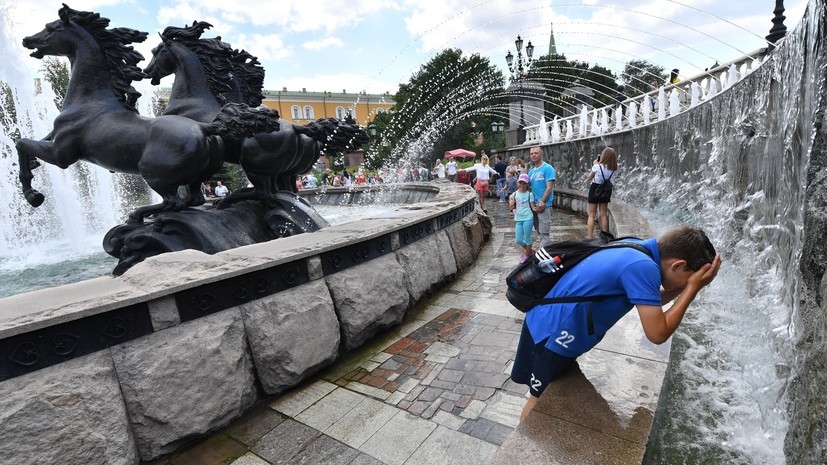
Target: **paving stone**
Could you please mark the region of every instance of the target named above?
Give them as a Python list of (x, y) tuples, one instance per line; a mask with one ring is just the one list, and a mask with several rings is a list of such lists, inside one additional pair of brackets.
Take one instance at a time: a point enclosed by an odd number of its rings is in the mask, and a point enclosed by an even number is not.
[(439, 380), (451, 382), (456, 383), (460, 381), (465, 373), (464, 371), (454, 370), (449, 369), (445, 368), (446, 369), (442, 369), (437, 377)]
[(188, 465), (192, 464), (215, 465), (219, 465), (231, 462), (247, 452), (247, 448), (242, 444), (224, 434), (219, 433), (209, 437), (205, 440), (178, 453), (176, 453), (174, 457), (169, 459), (170, 465)]
[(320, 431), (291, 419), (287, 419), (260, 439), (252, 449), (252, 452), (263, 458), (274, 465), (286, 463), (311, 442), (321, 435)]
[[(406, 393), (400, 391), (396, 391), (390, 395), (386, 400), (385, 398), (385, 402), (392, 405), (397, 405), (401, 403), (406, 395)], [(406, 408), (401, 406), (400, 406), (400, 408)]]
[(352, 390), (381, 400), (385, 400), (391, 396), (392, 392), (357, 382), (352, 382), (347, 384), (347, 388)]
[(444, 410), (440, 409), (434, 415), (430, 420), (434, 422), (453, 430), (458, 430), (467, 420), (460, 417)]
[(472, 419), (477, 419), (487, 405), (486, 403), (478, 400), (472, 400), (464, 410), (461, 415), (463, 418)]
[(432, 402), (440, 396), (445, 390), (432, 387), (428, 387), (418, 396), (418, 400), (428, 402)]
[(410, 393), (415, 387), (419, 386), (419, 380), (409, 378), (400, 385), (396, 390), (406, 393)]
[(392, 355), (386, 352), (381, 352), (376, 354), (371, 357), (371, 360), (378, 363), (383, 363), (392, 357)]
[(235, 422), (225, 429), (226, 434), (246, 445), (252, 445), (268, 432), (285, 420), (284, 416), (268, 407), (258, 407)]
[(445, 402), (443, 398), (439, 398), (435, 400), (422, 412), (421, 417), (428, 419), (432, 417), (436, 412), (439, 408), (441, 404)]
[(486, 400), (493, 396), (496, 390), (492, 388), (482, 387), (477, 387), (474, 394), (474, 398), (481, 400)]
[(385, 370), (394, 371), (398, 369), (398, 368), (402, 366), (402, 363), (393, 359), (390, 359), (382, 363), (380, 367)]
[(496, 423), (482, 418), (480, 418), (473, 422), (473, 428), (467, 433), (472, 436), (479, 439), (484, 439), (488, 434)]
[(509, 436), (515, 429), (499, 423), (495, 423), (484, 439), (487, 442), (500, 446), (504, 443)]
[(429, 405), (429, 402), (418, 401), (414, 401), (407, 409), (407, 411), (413, 414), (417, 415), (421, 415)]
[(361, 402), (366, 399), (364, 396), (342, 388), (338, 388), (333, 391), (297, 416), (297, 420), (320, 431), (324, 431), (355, 407)]
[(462, 395), (474, 395), (476, 392), (477, 388), (473, 386), (468, 386), (463, 384), (459, 384), (451, 391), (453, 392)]
[(316, 465), (320, 464), (331, 465), (346, 465), (351, 463), (356, 457), (360, 455), (359, 451), (348, 446), (325, 435), (322, 435), (297, 454), (285, 464), (290, 465)]
[(384, 463), (364, 453), (360, 453), (360, 455), (349, 464), (351, 465), (385, 465)]
[(456, 387), (457, 383), (451, 382), (442, 381), (438, 380), (435, 380), (430, 383), (431, 387), (449, 391), (453, 390)]
[(437, 428), (413, 454), (405, 463), (405, 465), (477, 465), (487, 463), (497, 449), (494, 445), (439, 425)]
[(405, 400), (411, 401), (415, 401), (418, 397), (426, 388), (426, 386), (418, 385), (412, 389), (405, 398)]
[(263, 459), (252, 453), (248, 452), (231, 463), (230, 465), (271, 465)]
[(451, 400), (444, 399), (442, 403), (440, 404), (439, 409), (444, 411), (451, 412), (452, 412), (455, 407), (456, 403), (453, 401), (449, 401)]
[(461, 381), (462, 384), (480, 387), (499, 388), (503, 385), (508, 378), (509, 377), (502, 373), (466, 372)]
[(364, 443), (360, 450), (390, 465), (402, 465), (436, 428), (437, 424), (400, 411), (380, 430)]
[(308, 385), (297, 388), (282, 395), (269, 405), (274, 409), (290, 417), (294, 417), (338, 387), (334, 384), (323, 381), (317, 381)]
[(353, 448), (359, 448), (369, 438), (386, 424), (399, 411), (394, 407), (373, 399), (365, 399), (323, 432)]
[(519, 424), (519, 416), (526, 402), (525, 398), (499, 392), (487, 403), (487, 407), (479, 416), (513, 428)]

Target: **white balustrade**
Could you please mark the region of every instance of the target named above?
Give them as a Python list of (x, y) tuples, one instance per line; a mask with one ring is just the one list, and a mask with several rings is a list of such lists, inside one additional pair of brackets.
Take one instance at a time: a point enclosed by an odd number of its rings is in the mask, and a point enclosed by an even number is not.
[[(766, 49), (762, 48), (740, 58), (708, 70), (679, 83), (671, 84), (641, 95), (599, 108), (591, 108), (583, 105), (579, 114), (563, 118), (555, 117), (553, 121), (547, 122), (542, 118), (545, 127), (541, 129), (539, 124), (525, 127), (526, 140), (523, 145), (532, 145), (542, 143), (566, 141), (608, 134), (651, 124), (653, 120), (652, 113), (657, 111), (657, 122), (667, 118), (667, 105), (671, 117), (711, 99), (749, 74), (766, 61)], [(612, 111), (613, 124), (610, 125), (608, 115)]]

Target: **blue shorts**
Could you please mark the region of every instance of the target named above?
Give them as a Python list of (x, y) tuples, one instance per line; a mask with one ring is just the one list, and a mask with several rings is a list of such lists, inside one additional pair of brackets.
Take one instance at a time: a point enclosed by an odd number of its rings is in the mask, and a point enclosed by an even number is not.
[(539, 397), (550, 382), (562, 375), (573, 363), (577, 359), (562, 356), (545, 347), (547, 339), (535, 344), (525, 323), (524, 322), (511, 374), (511, 380), (516, 383), (528, 385), (530, 394), (535, 397)]

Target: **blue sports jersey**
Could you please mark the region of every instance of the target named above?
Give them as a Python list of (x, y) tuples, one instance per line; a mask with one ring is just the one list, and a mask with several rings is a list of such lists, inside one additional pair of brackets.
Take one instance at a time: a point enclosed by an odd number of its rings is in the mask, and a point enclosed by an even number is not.
[[(565, 274), (546, 297), (554, 297), (627, 294), (622, 297), (613, 298), (600, 302), (565, 303), (538, 305), (526, 314), (526, 323), (535, 343), (548, 339), (545, 345), (549, 350), (564, 356), (573, 358), (585, 353), (601, 341), (606, 332), (637, 304), (661, 306), (660, 287), (661, 283), (660, 260), (655, 238), (642, 241), (634, 241), (642, 244), (652, 252), (653, 259), (638, 250), (627, 248), (617, 248), (602, 250), (589, 256)], [(590, 306), (594, 334), (589, 334), (588, 312)]]

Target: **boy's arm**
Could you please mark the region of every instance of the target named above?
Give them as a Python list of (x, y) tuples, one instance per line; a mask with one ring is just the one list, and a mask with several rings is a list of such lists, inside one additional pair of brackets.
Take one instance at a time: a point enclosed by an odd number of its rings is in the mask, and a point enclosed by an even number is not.
[(686, 287), (682, 290), (662, 291), (662, 300), (667, 302), (674, 298), (674, 294), (680, 293), (678, 298), (667, 311), (663, 312), (662, 307), (640, 304), (636, 305), (646, 337), (655, 344), (661, 344), (667, 341), (677, 329), (689, 306), (701, 289), (713, 281), (721, 265), (720, 255), (716, 255), (712, 263), (704, 265), (688, 279)]

